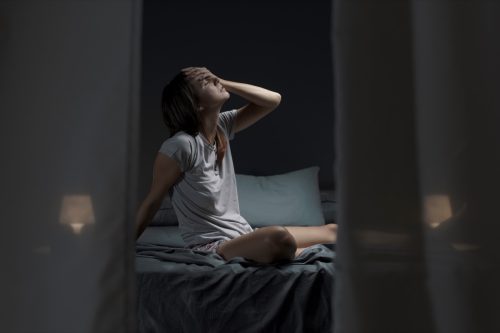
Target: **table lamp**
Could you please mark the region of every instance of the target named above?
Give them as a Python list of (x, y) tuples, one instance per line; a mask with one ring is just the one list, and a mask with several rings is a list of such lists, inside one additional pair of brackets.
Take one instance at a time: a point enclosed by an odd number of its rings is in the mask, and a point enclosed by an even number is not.
[(69, 225), (72, 229), (75, 234), (80, 234), (82, 229), (85, 225), (95, 223), (95, 218), (93, 210), (92, 203), (90, 195), (65, 195), (62, 200), (60, 215), (60, 223), (64, 225)]

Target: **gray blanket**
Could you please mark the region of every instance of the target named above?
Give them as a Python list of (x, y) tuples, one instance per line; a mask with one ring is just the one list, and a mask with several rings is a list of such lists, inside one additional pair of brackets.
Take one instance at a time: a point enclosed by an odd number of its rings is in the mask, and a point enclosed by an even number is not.
[(306, 248), (296, 259), (270, 264), (261, 264), (238, 256), (226, 262), (217, 254), (152, 244), (138, 243), (136, 247), (137, 295), (138, 322), (139, 332), (184, 332), (188, 333), (207, 332), (285, 332), (289, 333), (298, 332), (332, 332), (334, 267), (335, 251), (324, 245), (316, 245)]

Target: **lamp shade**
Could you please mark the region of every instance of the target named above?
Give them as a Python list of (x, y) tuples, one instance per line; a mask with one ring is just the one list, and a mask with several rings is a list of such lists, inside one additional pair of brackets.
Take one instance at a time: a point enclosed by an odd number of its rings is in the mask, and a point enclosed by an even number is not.
[(65, 195), (62, 200), (60, 215), (60, 223), (66, 225), (70, 225), (74, 233), (79, 234), (84, 225), (95, 223), (95, 218), (92, 204), (91, 195)]

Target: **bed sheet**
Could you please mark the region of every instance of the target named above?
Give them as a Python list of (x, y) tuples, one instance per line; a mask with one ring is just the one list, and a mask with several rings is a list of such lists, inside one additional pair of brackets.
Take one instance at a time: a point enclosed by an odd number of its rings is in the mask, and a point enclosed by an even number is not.
[(163, 239), (156, 239), (156, 245), (143, 240), (155, 241), (152, 236), (143, 238), (136, 246), (137, 298), (138, 320), (139, 332), (233, 332), (331, 332), (333, 324), (333, 303), (335, 250), (332, 246), (319, 244), (306, 248), (297, 258), (264, 265), (242, 257), (237, 257), (225, 262), (218, 254), (159, 244)]

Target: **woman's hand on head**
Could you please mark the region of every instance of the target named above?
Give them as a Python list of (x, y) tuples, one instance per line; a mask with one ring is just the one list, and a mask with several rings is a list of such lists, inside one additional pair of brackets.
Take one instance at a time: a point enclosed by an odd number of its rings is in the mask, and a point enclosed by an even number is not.
[(205, 67), (188, 67), (181, 70), (181, 72), (189, 79), (196, 79), (201, 80), (205, 79), (212, 80), (216, 79), (217, 80), (222, 84), (223, 80), (218, 77), (211, 72)]

